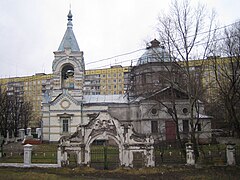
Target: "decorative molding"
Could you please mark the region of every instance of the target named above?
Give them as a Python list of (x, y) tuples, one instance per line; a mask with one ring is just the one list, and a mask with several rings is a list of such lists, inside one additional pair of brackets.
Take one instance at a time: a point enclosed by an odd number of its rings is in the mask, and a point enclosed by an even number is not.
[(62, 100), (60, 103), (60, 107), (61, 105), (62, 109), (66, 109), (65, 110), (69, 108), (71, 104), (70, 101), (65, 99), (66, 100)]

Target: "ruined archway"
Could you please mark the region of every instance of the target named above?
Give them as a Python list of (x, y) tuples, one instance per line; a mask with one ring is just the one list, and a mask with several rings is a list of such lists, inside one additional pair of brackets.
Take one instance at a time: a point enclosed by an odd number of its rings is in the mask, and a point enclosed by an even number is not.
[[(147, 137), (144, 135), (137, 134), (134, 130), (132, 124), (121, 124), (118, 120), (114, 118), (107, 112), (100, 112), (99, 114), (91, 115), (90, 119), (88, 124), (79, 126), (74, 134), (68, 137), (62, 137), (60, 140), (60, 145), (59, 154), (61, 154), (59, 162), (60, 160), (64, 164), (69, 164), (67, 152), (72, 151), (76, 153), (78, 165), (86, 165), (91, 166), (93, 158), (91, 158), (93, 147), (94, 142), (100, 139), (105, 141), (110, 139), (115, 145), (115, 162), (111, 161), (114, 163), (114, 166), (107, 166), (103, 164), (101, 169), (105, 169), (109, 168), (112, 169), (121, 166), (133, 167), (134, 156), (137, 152), (144, 155), (144, 166), (154, 166), (153, 151), (153, 141), (152, 137)], [(107, 163), (106, 159), (110, 153), (103, 152), (106, 157), (102, 163)], [(104, 150), (104, 143), (102, 149)]]

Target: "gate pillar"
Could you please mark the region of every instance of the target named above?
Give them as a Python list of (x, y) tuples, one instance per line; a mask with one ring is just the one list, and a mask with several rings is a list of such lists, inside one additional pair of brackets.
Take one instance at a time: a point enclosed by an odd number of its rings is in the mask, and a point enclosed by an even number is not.
[(31, 165), (31, 157), (32, 149), (32, 145), (28, 144), (27, 144), (25, 145), (24, 146), (24, 167), (30, 167)]
[(77, 157), (77, 165), (81, 165), (82, 163), (82, 156), (81, 149), (80, 151), (76, 151)]
[(186, 143), (186, 157), (187, 165), (195, 165), (195, 158), (194, 154), (193, 145), (192, 143)]
[(60, 168), (62, 166), (62, 162), (63, 158), (62, 156), (61, 147), (58, 147), (57, 154), (57, 162)]
[(150, 149), (146, 150), (146, 158), (147, 162), (146, 160), (146, 166), (149, 167), (154, 167), (155, 163), (153, 156), (154, 158), (153, 153), (154, 152), (153, 147)]
[(69, 165), (68, 156), (68, 155), (66, 151), (63, 153), (63, 161), (64, 165)]
[(83, 144), (79, 146), (81, 147), (81, 149), (80, 154), (81, 152), (81, 164), (84, 164), (85, 160), (85, 145)]
[(128, 148), (127, 148), (123, 150), (123, 155), (122, 159), (123, 157), (122, 165), (124, 165), (126, 167), (133, 167), (133, 152)]
[(235, 144), (231, 143), (228, 143), (226, 149), (227, 163), (227, 165), (233, 165), (231, 166), (236, 165), (235, 156), (235, 152), (236, 148), (235, 150)]

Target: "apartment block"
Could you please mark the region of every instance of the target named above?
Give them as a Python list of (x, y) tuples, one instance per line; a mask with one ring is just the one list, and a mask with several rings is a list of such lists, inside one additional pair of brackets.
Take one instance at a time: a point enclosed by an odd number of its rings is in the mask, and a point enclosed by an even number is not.
[(124, 94), (126, 90), (128, 81), (128, 77), (131, 67), (123, 67), (120, 65), (116, 65), (118, 66), (111, 66), (110, 68), (100, 69), (90, 70), (86, 70), (85, 77), (85, 81), (84, 94), (87, 95), (96, 95), (117, 94)]
[(22, 97), (27, 101), (31, 102), (31, 103), (33, 107), (33, 111), (32, 118), (30, 122), (30, 127), (39, 127), (41, 120), (41, 112), (42, 92), (46, 84), (50, 83), (50, 80), (52, 76), (51, 74), (38, 73), (32, 76), (18, 77), (8, 78), (4, 78), (0, 79), (0, 85), (4, 88), (5, 88), (7, 92), (10, 96), (12, 94), (16, 94), (20, 97)]
[[(39, 127), (41, 121), (42, 115), (41, 110), (42, 96), (44, 92), (48, 90), (52, 87), (52, 82), (49, 80), (52, 78), (53, 74), (38, 73), (32, 76), (17, 77), (9, 78), (4, 78), (0, 79), (0, 85), (5, 88), (9, 94), (16, 93), (25, 98), (25, 100), (30, 101), (33, 107), (33, 114), (32, 119), (30, 123), (30, 127)], [(84, 94), (89, 95), (119, 94), (123, 94), (126, 90), (128, 81), (128, 75), (131, 67), (123, 67), (120, 65), (116, 66), (113, 66), (109, 68), (102, 69), (88, 70), (85, 71), (85, 75)]]

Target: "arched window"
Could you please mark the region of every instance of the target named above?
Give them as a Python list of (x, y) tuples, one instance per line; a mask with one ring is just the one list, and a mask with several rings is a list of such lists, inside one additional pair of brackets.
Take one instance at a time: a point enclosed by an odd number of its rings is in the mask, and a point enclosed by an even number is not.
[(62, 81), (61, 85), (63, 89), (64, 88), (73, 89), (74, 87), (74, 69), (72, 65), (68, 64), (66, 65), (64, 65), (61, 72), (61, 83)]

